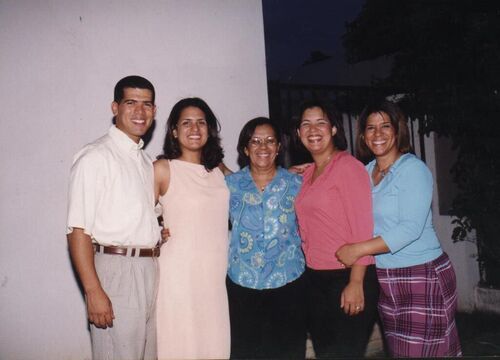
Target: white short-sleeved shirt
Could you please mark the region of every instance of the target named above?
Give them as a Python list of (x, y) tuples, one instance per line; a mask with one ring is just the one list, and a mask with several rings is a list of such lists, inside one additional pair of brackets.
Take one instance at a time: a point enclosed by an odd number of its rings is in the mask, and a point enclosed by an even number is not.
[(133, 141), (123, 132), (113, 125), (106, 135), (87, 145), (74, 156), (69, 185), (69, 196), (67, 227), (67, 233), (71, 233), (74, 228), (81, 228), (92, 238), (93, 242), (103, 245), (146, 247), (154, 247), (160, 238), (160, 230), (154, 210), (154, 177), (152, 160), (142, 149), (144, 144), (142, 140), (137, 144)]

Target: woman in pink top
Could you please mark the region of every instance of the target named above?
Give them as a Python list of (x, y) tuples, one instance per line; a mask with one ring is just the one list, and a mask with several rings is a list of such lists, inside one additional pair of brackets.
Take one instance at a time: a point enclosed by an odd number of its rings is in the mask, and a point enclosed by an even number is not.
[(362, 257), (350, 269), (346, 269), (336, 258), (335, 254), (338, 248), (344, 244), (362, 241), (373, 236), (373, 223), (369, 177), (362, 163), (346, 152), (347, 144), (342, 124), (342, 120), (334, 108), (319, 101), (307, 101), (301, 107), (297, 127), (297, 132), (301, 142), (312, 156), (314, 163), (305, 170), (302, 188), (296, 199), (295, 205), (306, 261), (309, 330), (317, 358), (347, 357), (363, 357), (371, 331), (377, 315), (378, 284), (372, 257)]

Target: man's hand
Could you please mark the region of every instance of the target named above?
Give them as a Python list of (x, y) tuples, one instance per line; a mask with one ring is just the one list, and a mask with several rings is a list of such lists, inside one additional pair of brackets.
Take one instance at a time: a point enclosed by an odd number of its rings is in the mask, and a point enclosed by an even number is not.
[(96, 270), (94, 260), (94, 250), (90, 236), (84, 233), (83, 229), (79, 228), (74, 228), (72, 232), (68, 235), (68, 243), (71, 256), (73, 263), (82, 283), (86, 299), (88, 319), (98, 327), (103, 328), (113, 325), (114, 316), (111, 302), (101, 285)]
[(94, 324), (96, 327), (105, 329), (105, 328), (113, 326), (114, 313), (113, 312), (112, 305), (110, 300), (102, 288), (98, 287), (97, 289), (88, 291), (86, 294), (86, 298), (88, 318), (90, 322)]

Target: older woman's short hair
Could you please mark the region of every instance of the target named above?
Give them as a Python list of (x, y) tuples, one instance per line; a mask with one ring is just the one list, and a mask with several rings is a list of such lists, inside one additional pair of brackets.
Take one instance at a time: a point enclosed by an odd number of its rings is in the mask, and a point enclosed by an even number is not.
[[(281, 133), (278, 127), (269, 118), (263, 117), (257, 117), (247, 122), (243, 127), (240, 133), (237, 147), (238, 155), (238, 165), (242, 168), (250, 164), (250, 160), (249, 156), (245, 152), (245, 148), (248, 146), (249, 142), (258, 126), (269, 125), (273, 129), (274, 135), (280, 145), (281, 141)], [(281, 146), (278, 153), (278, 155), (275, 160), (276, 165), (282, 165)]]
[(396, 146), (401, 153), (407, 153), (411, 151), (409, 132), (406, 117), (398, 105), (391, 101), (384, 99), (370, 102), (363, 110), (358, 121), (358, 129), (356, 139), (356, 153), (358, 158), (366, 160), (372, 158), (373, 154), (366, 144), (364, 138), (364, 133), (366, 128), (368, 117), (373, 114), (380, 113), (385, 113), (388, 117), (396, 133)]

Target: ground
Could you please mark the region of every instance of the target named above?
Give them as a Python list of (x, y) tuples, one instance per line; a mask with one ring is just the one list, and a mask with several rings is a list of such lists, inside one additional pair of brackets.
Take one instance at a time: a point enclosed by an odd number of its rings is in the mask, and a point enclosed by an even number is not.
[(464, 356), (473, 357), (483, 356), (492, 357), (500, 357), (500, 314), (495, 314), (474, 312), (470, 314), (464, 313), (458, 313), (456, 319), (462, 346)]

